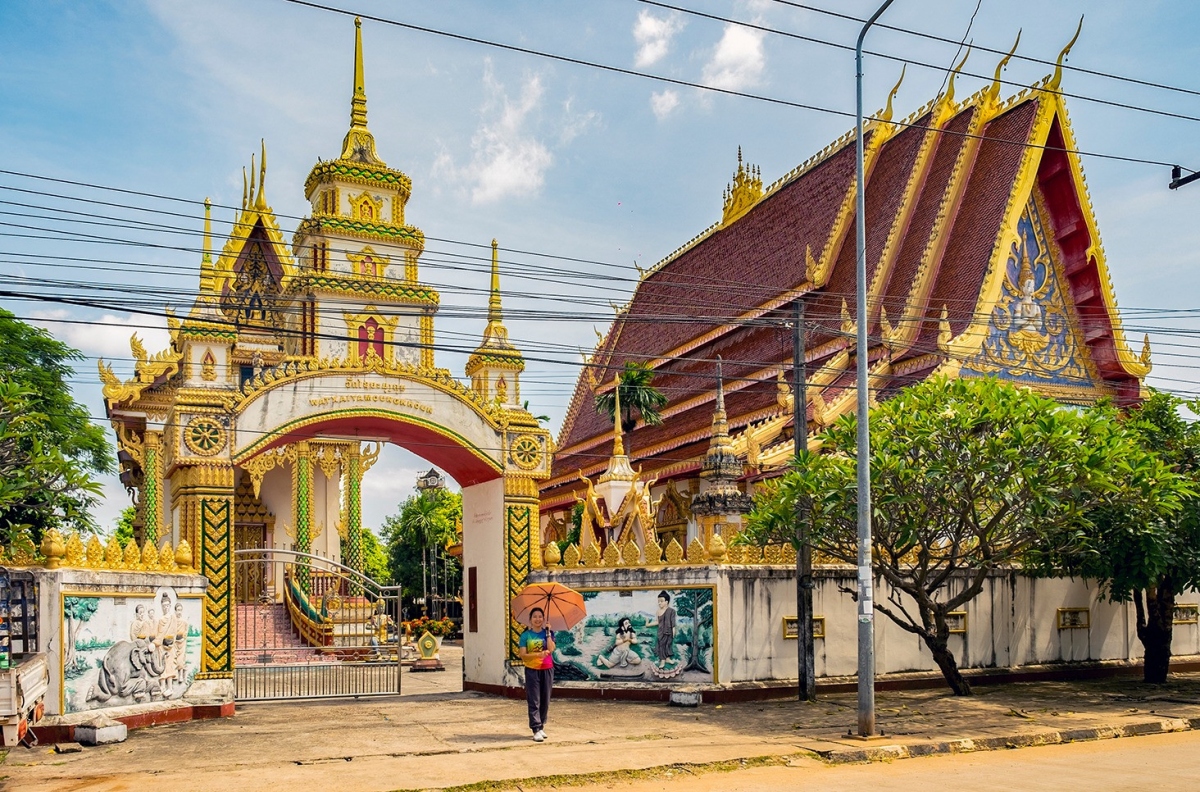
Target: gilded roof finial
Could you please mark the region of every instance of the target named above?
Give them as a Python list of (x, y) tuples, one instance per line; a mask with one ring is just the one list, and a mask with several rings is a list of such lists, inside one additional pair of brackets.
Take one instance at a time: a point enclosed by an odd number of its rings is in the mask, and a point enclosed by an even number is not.
[(1151, 364), (1151, 346), (1149, 337), (1147, 333), (1144, 337), (1144, 341), (1139, 361), (1145, 366), (1149, 367)]
[(945, 102), (947, 106), (952, 106), (955, 93), (954, 86), (955, 79), (965, 64), (970, 54), (972, 45), (968, 44), (967, 49), (963, 57), (955, 67), (951, 71), (945, 96)]
[(948, 308), (944, 303), (941, 311), (938, 328), (938, 346), (940, 351), (944, 354), (948, 354), (950, 344), (953, 334), (949, 319)]
[(215, 274), (212, 255), (211, 200), (207, 197), (204, 202), (204, 227), (202, 243), (202, 258), (200, 270), (200, 292), (215, 293), (216, 289)]
[(1019, 29), (1014, 43), (1009, 51), (999, 62), (996, 67), (992, 84), (989, 89), (988, 95), (993, 101), (999, 96), (1001, 89), (1000, 79), (1002, 70), (1006, 67), (1018, 47), (1021, 36), (1022, 30)]
[(256, 192), (255, 169), (255, 155), (252, 153), (251, 159), (249, 189), (249, 197), (245, 208), (250, 208), (250, 204), (249, 201), (254, 200)]
[(492, 246), (491, 282), (488, 309), (488, 323), (494, 323), (502, 322), (498, 248), (498, 240), (492, 239)]
[(267, 208), (264, 191), (265, 187), (266, 161), (265, 139), (261, 141), (260, 175), (257, 194), (255, 200), (255, 208), (264, 212)]
[(1061, 83), (1062, 75), (1062, 66), (1064, 61), (1079, 37), (1082, 27), (1084, 17), (1082, 14), (1074, 35), (1060, 53), (1056, 61), (1055, 70), (1047, 86), (1052, 90), (1057, 91)]
[(243, 193), (241, 205), (243, 210), (248, 207), (248, 185), (246, 169), (243, 166)]
[(893, 101), (896, 96), (905, 76), (907, 63), (902, 66), (901, 75), (896, 83), (889, 93), (884, 111), (880, 114), (880, 121), (885, 123), (890, 122), (893, 116)]
[(614, 444), (613, 457), (619, 457), (624, 456), (625, 452), (623, 444), (623, 429), (622, 425), (620, 401), (619, 395), (620, 379), (619, 375), (614, 377)]
[(763, 195), (763, 188), (760, 172), (756, 167), (744, 164), (741, 146), (738, 146), (738, 164), (732, 182), (723, 193), (723, 214), (721, 227), (727, 226), (749, 211)]
[(367, 100), (365, 90), (365, 84), (362, 49), (361, 18), (356, 17), (354, 21), (355, 25), (355, 44), (353, 86), (351, 109), (351, 127), (367, 128)]
[(353, 86), (350, 117), (350, 128), (344, 139), (341, 159), (348, 159), (369, 164), (385, 165), (376, 155), (374, 138), (367, 128), (367, 100), (366, 96), (362, 45), (361, 18), (355, 17), (355, 44)]

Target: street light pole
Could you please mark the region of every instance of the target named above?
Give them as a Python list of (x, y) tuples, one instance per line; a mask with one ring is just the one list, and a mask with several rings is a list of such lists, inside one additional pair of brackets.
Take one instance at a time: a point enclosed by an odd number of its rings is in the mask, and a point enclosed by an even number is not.
[(869, 446), (868, 329), (866, 294), (866, 241), (863, 92), (863, 71), (862, 60), (863, 42), (869, 29), (894, 0), (885, 0), (863, 26), (856, 42), (856, 245), (857, 257), (856, 278), (857, 344), (857, 483), (858, 577), (858, 733), (861, 738), (876, 734), (874, 680), (875, 672), (872, 576), (872, 545)]

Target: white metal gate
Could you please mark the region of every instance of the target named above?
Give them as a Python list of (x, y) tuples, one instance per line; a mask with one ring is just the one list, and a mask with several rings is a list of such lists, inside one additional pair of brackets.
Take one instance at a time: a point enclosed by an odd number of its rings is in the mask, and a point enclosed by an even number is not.
[(234, 678), (236, 699), (245, 701), (395, 695), (401, 692), (399, 587), (384, 587), (349, 567), (315, 555), (275, 549), (247, 548), (235, 550), (236, 578), (263, 580), (263, 585), (241, 590), (235, 608)]

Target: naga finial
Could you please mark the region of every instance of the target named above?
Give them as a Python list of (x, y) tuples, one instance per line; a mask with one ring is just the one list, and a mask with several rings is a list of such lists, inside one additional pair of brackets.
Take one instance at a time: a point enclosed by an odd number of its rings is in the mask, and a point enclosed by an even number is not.
[(1062, 75), (1062, 66), (1064, 61), (1070, 52), (1080, 35), (1084, 18), (1082, 14), (1075, 34), (1061, 51), (1056, 60), (1055, 70), (1047, 86), (1052, 90), (1057, 91), (1061, 83)]

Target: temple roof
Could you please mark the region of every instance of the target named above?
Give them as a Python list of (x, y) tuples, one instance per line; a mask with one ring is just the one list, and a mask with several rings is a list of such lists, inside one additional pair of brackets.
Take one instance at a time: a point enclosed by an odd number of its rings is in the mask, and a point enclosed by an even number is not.
[[(1138, 398), (1150, 362), (1147, 348), (1135, 355), (1125, 338), (1059, 83), (1062, 70), (1014, 96), (1001, 100), (998, 66), (996, 82), (957, 102), (952, 78), (945, 93), (900, 122), (891, 121), (890, 102), (867, 126), (865, 136), (869, 349), (873, 385), (881, 395), (937, 372), (953, 376), (979, 374), (988, 368), (971, 368), (992, 341), (1007, 343), (1003, 322), (1034, 297), (1021, 295), (1011, 263), (1037, 237), (1037, 296), (1057, 292), (1057, 303), (1036, 306), (1056, 355), (1075, 355), (1074, 380), (1057, 371), (1031, 384), (1068, 401), (1087, 401), (1106, 394), (1125, 402)], [(724, 357), (729, 432), (772, 421), (784, 428), (786, 407), (774, 379), (791, 368), (790, 302), (803, 297), (808, 330), (809, 420), (820, 427), (854, 406), (855, 318), (844, 306), (854, 304), (855, 138), (850, 132), (765, 189), (750, 207), (739, 207), (648, 271), (592, 356), (593, 372), (580, 377), (561, 432), (552, 477), (542, 488), (552, 501), (582, 470), (589, 475), (603, 468), (604, 446), (613, 437), (610, 423), (593, 409), (593, 383), (609, 383), (628, 361), (646, 361), (656, 370), (655, 386), (670, 398), (662, 426), (638, 426), (625, 437), (629, 454), (665, 479), (668, 471), (694, 471), (697, 444), (709, 439), (713, 400), (712, 361)], [(739, 174), (750, 173), (739, 159)]]

